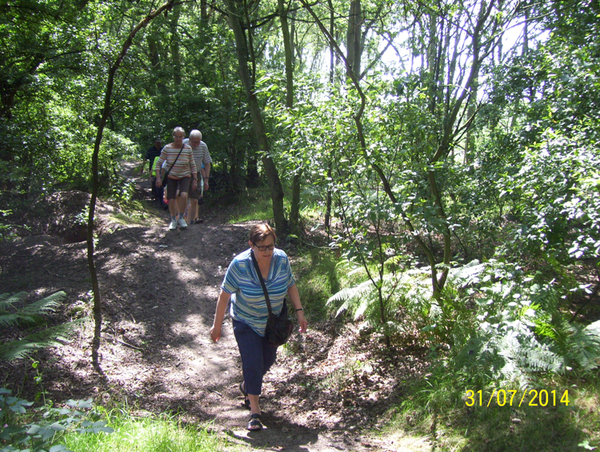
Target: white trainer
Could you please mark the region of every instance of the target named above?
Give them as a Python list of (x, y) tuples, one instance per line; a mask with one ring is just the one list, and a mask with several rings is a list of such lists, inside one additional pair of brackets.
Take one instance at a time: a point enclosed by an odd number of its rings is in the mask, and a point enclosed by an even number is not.
[(174, 219), (172, 219), (169, 226), (169, 230), (176, 230), (177, 226), (177, 221)]
[(179, 226), (184, 229), (188, 226), (184, 218), (183, 217), (178, 220), (178, 222)]

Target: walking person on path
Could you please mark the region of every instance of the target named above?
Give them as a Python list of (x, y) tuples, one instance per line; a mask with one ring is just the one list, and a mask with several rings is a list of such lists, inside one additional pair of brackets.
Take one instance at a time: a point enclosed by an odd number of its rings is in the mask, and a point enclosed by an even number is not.
[(205, 191), (209, 190), (209, 180), (212, 160), (206, 143), (202, 139), (202, 134), (199, 130), (195, 129), (190, 132), (189, 139), (185, 139), (183, 142), (191, 146), (198, 171), (198, 187), (189, 193), (190, 204), (188, 208), (188, 216), (187, 218), (188, 224), (195, 224), (201, 222), (199, 211), (199, 201), (203, 196)]
[[(197, 168), (193, 156), (192, 150), (190, 146), (183, 143), (185, 136), (185, 130), (181, 127), (176, 127), (173, 132), (174, 141), (163, 148), (159, 157), (156, 162), (156, 173), (160, 175), (163, 162), (166, 162), (166, 170), (169, 171), (166, 182), (167, 186), (167, 196), (169, 209), (171, 216), (169, 230), (176, 230), (178, 225), (183, 229), (187, 228), (187, 224), (184, 218), (185, 211), (187, 204), (191, 178), (192, 191), (197, 187)], [(159, 189), (162, 185), (162, 177), (157, 177), (156, 184)], [(179, 198), (177, 195), (179, 190)]]
[(284, 251), (275, 247), (276, 235), (272, 228), (266, 224), (252, 226), (249, 243), (250, 248), (235, 257), (228, 268), (223, 281), (210, 334), (213, 342), (218, 342), (221, 336), (223, 319), (227, 308), (230, 303), (230, 313), (233, 323), (233, 329), (242, 361), (243, 380), (240, 384), (240, 391), (245, 395), (245, 405), (251, 409), (251, 417), (246, 428), (251, 431), (263, 429), (263, 425), (260, 419), (261, 413), (259, 399), (262, 389), (263, 377), (276, 360), (277, 347), (269, 343), (265, 337), (265, 331), (268, 315), (268, 310), (262, 286), (257, 272), (252, 260), (252, 254), (255, 257), (269, 295), (272, 311), (277, 316), (286, 308), (284, 298), (288, 296), (296, 313), (301, 333), (306, 332), (308, 324), (305, 318), (298, 290), (290, 265), (288, 257)]
[(158, 188), (156, 185), (157, 176), (155, 163), (160, 155), (162, 147), (162, 143), (161, 139), (157, 137), (154, 141), (153, 145), (147, 149), (145, 158), (149, 161), (149, 176), (151, 183), (152, 194), (154, 198), (157, 202), (161, 208), (166, 208), (166, 204), (163, 198), (164, 198), (163, 187)]

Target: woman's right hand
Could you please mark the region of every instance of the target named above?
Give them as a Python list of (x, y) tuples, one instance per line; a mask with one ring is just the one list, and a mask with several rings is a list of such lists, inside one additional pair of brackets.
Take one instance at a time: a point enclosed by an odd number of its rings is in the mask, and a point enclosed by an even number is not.
[(218, 342), (221, 336), (221, 327), (219, 326), (213, 325), (210, 330), (210, 335), (213, 342), (216, 343)]
[(214, 319), (213, 324), (210, 330), (210, 335), (213, 342), (218, 342), (221, 336), (222, 330), (222, 326), (226, 308), (229, 302), (231, 295), (225, 292), (221, 289), (218, 300)]

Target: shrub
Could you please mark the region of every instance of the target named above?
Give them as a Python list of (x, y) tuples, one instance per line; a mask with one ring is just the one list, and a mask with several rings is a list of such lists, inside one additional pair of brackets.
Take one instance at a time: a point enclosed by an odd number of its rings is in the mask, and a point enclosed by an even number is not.
[(92, 413), (92, 405), (91, 400), (68, 400), (63, 408), (54, 408), (46, 405), (28, 414), (27, 410), (33, 403), (10, 395), (12, 391), (0, 387), (0, 441), (3, 446), (0, 452), (25, 451), (34, 452), (38, 451), (61, 452), (69, 450), (65, 447), (57, 443), (66, 432), (72, 430), (82, 433), (96, 433), (101, 432), (112, 433), (113, 429), (107, 426), (105, 421), (94, 421), (87, 419)]

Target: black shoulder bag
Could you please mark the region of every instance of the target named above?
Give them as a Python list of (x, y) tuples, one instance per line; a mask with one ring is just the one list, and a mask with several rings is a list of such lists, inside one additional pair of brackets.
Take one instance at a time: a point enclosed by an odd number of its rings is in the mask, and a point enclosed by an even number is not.
[(287, 342), (293, 331), (293, 322), (288, 317), (287, 300), (284, 299), (284, 302), (282, 310), (279, 316), (273, 314), (267, 289), (265, 284), (259, 267), (253, 251), (251, 251), (251, 257), (263, 289), (268, 310), (268, 315), (267, 324), (265, 330), (265, 336), (270, 344), (277, 346), (285, 344)]
[(184, 143), (181, 148), (175, 160), (171, 166), (166, 172), (163, 178), (162, 179), (162, 186), (164, 186), (165, 182), (167, 179), (168, 175), (173, 167), (177, 161), (185, 145), (185, 143)]

